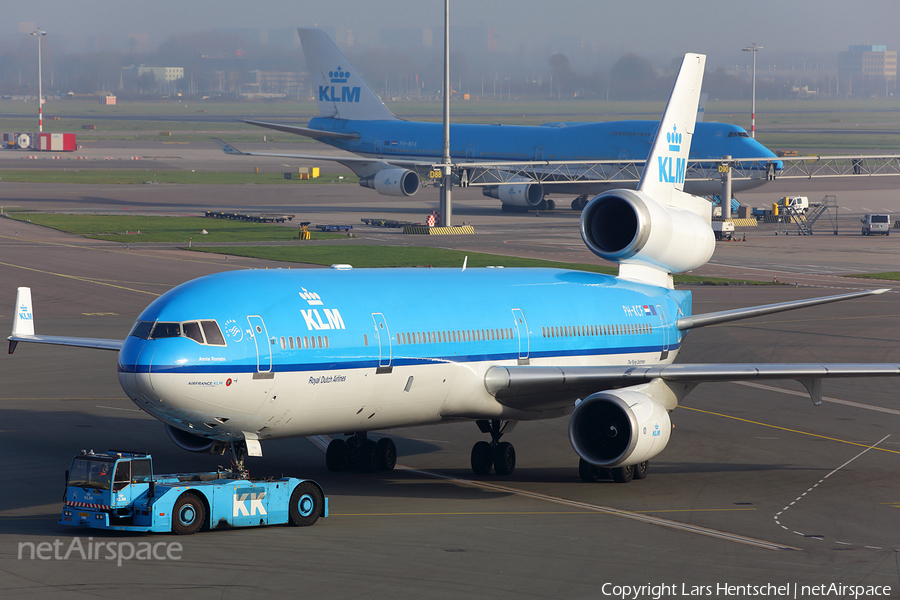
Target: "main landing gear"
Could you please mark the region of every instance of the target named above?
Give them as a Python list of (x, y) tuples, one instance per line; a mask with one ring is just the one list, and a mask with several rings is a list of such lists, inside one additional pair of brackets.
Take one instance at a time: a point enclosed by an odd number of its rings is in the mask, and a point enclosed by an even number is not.
[(232, 456), (232, 467), (230, 471), (232, 475), (235, 479), (249, 479), (249, 471), (244, 466), (244, 462), (248, 452), (246, 443), (242, 440), (234, 441), (232, 440), (228, 446)]
[(503, 434), (511, 431), (517, 423), (513, 421), (485, 420), (475, 421), (482, 433), (490, 433), (492, 442), (480, 441), (473, 446), (471, 457), (471, 466), (474, 473), (478, 475), (486, 475), (490, 473), (492, 466), (497, 475), (509, 475), (514, 472), (516, 460), (515, 450), (511, 443), (499, 441)]
[(584, 209), (588, 202), (588, 197), (585, 195), (581, 195), (576, 198), (572, 201), (571, 206), (572, 210), (576, 211), (580, 211)]
[(367, 432), (357, 432), (346, 440), (337, 438), (332, 440), (329, 444), (326, 451), (326, 465), (329, 471), (339, 472), (351, 469), (356, 469), (363, 473), (371, 473), (377, 471), (389, 471), (395, 468), (397, 457), (397, 451), (394, 442), (388, 438), (382, 438), (376, 441), (368, 439)]
[(582, 481), (589, 483), (596, 482), (602, 479), (612, 479), (618, 483), (627, 483), (634, 479), (643, 479), (647, 477), (649, 466), (649, 461), (645, 461), (634, 465), (625, 466), (614, 468), (603, 468), (588, 462), (582, 458), (579, 462), (579, 475)]

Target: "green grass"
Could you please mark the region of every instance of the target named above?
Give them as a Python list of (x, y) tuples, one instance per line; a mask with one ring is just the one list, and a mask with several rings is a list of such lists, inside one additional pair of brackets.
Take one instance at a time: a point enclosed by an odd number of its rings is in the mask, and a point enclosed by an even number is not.
[(91, 169), (75, 170), (8, 170), (0, 171), (0, 181), (9, 182), (84, 184), (150, 184), (154, 183), (239, 185), (246, 184), (302, 185), (313, 183), (358, 183), (358, 177), (351, 175), (324, 174), (317, 178), (308, 180), (284, 179), (283, 173), (257, 173), (252, 169), (245, 167), (246, 171), (180, 171)]
[(872, 279), (885, 280), (896, 281), (900, 281), (900, 272), (883, 272), (881, 273), (872, 273), (852, 275), (847, 275), (847, 277), (859, 278)]
[[(297, 240), (299, 225), (285, 226), (200, 217), (165, 217), (143, 216), (74, 215), (43, 213), (14, 213), (6, 213), (9, 217), (89, 238), (127, 243), (155, 242), (188, 244), (191, 240), (204, 243), (261, 242)], [(312, 232), (312, 239), (346, 239), (346, 235), (332, 233)], [(205, 229), (209, 234), (200, 233)]]

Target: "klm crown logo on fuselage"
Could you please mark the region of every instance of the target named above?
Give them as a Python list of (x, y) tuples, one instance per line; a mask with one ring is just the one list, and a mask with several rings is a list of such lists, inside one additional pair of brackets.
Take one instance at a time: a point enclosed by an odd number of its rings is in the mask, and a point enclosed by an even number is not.
[[(318, 86), (318, 100), (329, 102), (354, 102), (358, 103), (360, 100), (360, 87), (343, 85), (339, 86), (334, 85)], [(344, 71), (339, 67), (333, 71), (329, 71), (328, 76), (332, 84), (346, 84), (351, 73)], [(336, 91), (340, 87), (340, 92)]]
[[(686, 166), (686, 159), (681, 157), (666, 156), (662, 155), (657, 157), (658, 161), (659, 181), (667, 183), (684, 183)], [(665, 133), (669, 152), (677, 153), (681, 152), (682, 134), (677, 131), (677, 126), (673, 126), (673, 131)]]
[[(300, 311), (309, 330), (347, 329), (338, 310), (336, 309), (323, 308), (322, 310), (325, 316), (324, 322), (322, 317), (317, 309), (302, 310)], [(301, 288), (300, 297), (306, 301), (311, 306), (322, 306), (323, 302), (321, 298), (317, 293), (308, 291), (306, 288)]]

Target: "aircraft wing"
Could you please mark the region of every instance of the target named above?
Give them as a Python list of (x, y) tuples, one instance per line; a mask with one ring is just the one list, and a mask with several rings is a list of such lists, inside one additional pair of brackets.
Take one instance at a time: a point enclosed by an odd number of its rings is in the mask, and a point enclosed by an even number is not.
[(805, 386), (815, 404), (821, 403), (821, 378), (870, 376), (900, 376), (900, 364), (884, 363), (858, 364), (725, 364), (711, 363), (704, 364), (590, 367), (494, 366), (485, 375), (485, 387), (502, 405), (522, 410), (545, 410), (566, 406), (575, 398), (580, 398), (603, 390), (637, 385), (659, 379), (666, 382), (693, 385), (705, 382), (794, 379)]
[(356, 140), (360, 138), (360, 135), (355, 133), (349, 134), (317, 130), (298, 126), (294, 126), (272, 123), (249, 120), (243, 120), (243, 122), (252, 125), (307, 137), (314, 139), (321, 139), (326, 138), (346, 140)]
[(18, 342), (26, 342), (70, 346), (117, 351), (123, 346), (124, 340), (55, 336), (35, 335), (31, 293), (31, 289), (27, 287), (20, 287), (17, 291), (16, 304), (11, 335), (7, 338), (9, 342), (9, 354), (13, 353)]
[(382, 163), (410, 168), (430, 169), (435, 161), (423, 161), (396, 159), (380, 160), (362, 157), (296, 154), (261, 152), (245, 152), (239, 150), (231, 144), (217, 138), (211, 138), (226, 154), (234, 155), (271, 157), (337, 162), (346, 165), (352, 169), (354, 165), (361, 165)]
[(12, 354), (18, 342), (25, 342), (80, 347), (116, 351), (120, 350), (124, 342), (123, 340), (72, 337), (58, 336), (34, 335), (14, 335), (7, 337), (10, 343), (9, 348), (9, 353)]

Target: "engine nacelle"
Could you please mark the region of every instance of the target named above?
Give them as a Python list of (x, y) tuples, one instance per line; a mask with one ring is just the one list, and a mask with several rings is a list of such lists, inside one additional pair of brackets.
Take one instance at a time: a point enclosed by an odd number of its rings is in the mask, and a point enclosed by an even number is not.
[(525, 183), (519, 184), (493, 186), (489, 186), (482, 188), (483, 195), (501, 200), (502, 204), (521, 207), (537, 207), (543, 199), (544, 195), (543, 185), (537, 183)]
[[(705, 264), (711, 257), (715, 248), (715, 240), (710, 225), (697, 212), (672, 206), (663, 206), (641, 191), (619, 189), (603, 193), (593, 198), (583, 210), (581, 218), (581, 232), (584, 242), (592, 252), (604, 259), (618, 263), (640, 263), (672, 273), (679, 273), (689, 271)], [(688, 197), (700, 207), (701, 198)]]
[(359, 182), (360, 186), (374, 189), (381, 195), (406, 197), (414, 195), (419, 190), (420, 180), (418, 174), (414, 171), (406, 169), (396, 168), (398, 169), (382, 169), (373, 175), (368, 177), (360, 178)]
[(668, 443), (671, 432), (671, 423), (667, 410), (658, 402), (643, 394), (628, 390), (617, 390), (596, 393), (583, 400), (574, 410), (569, 423), (569, 436), (571, 444), (580, 457), (592, 464), (608, 468), (638, 464), (659, 454)]
[(165, 428), (169, 436), (178, 447), (191, 452), (213, 454), (223, 454), (226, 448), (226, 444), (218, 440), (203, 437), (181, 430), (166, 423)]

